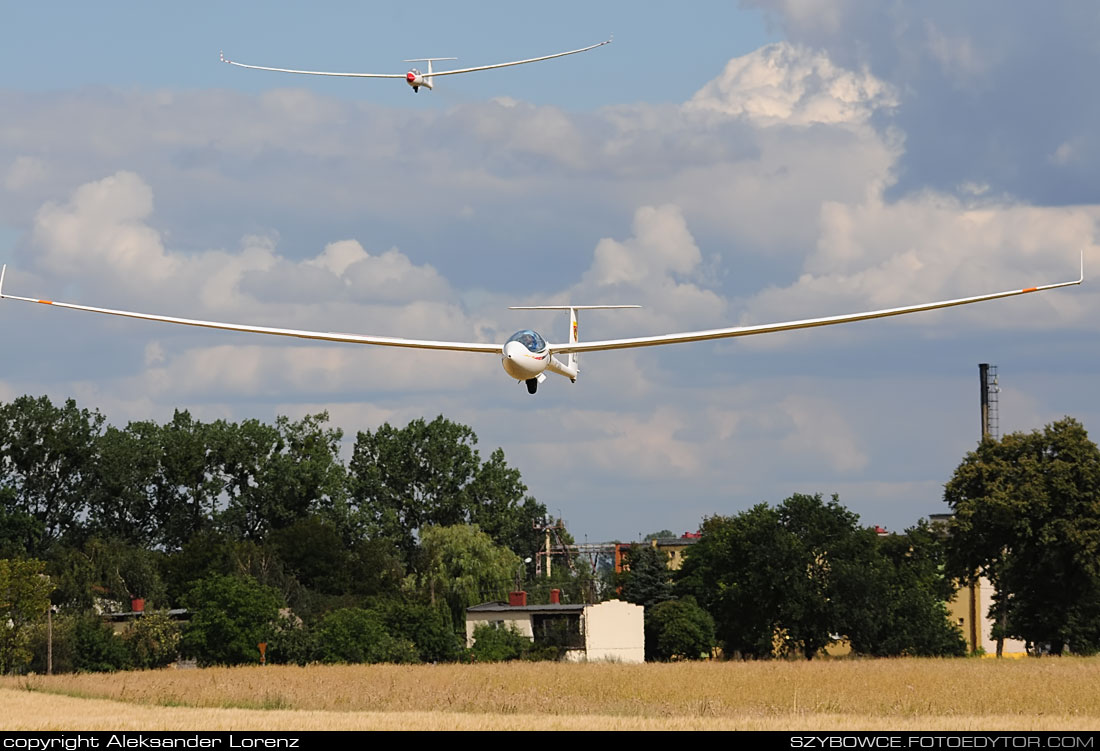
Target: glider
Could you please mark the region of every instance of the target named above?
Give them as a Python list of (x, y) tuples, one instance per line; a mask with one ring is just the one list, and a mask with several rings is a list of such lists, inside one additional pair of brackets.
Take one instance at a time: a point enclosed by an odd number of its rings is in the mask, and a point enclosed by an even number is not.
[(585, 52), (610, 43), (614, 40), (610, 38), (605, 41), (579, 49), (527, 59), (476, 67), (439, 71), (433, 70), (433, 62), (458, 59), (451, 57), (424, 58), (404, 60), (404, 62), (427, 62), (427, 72), (423, 73), (415, 67), (404, 73), (385, 74), (344, 72), (331, 72), (289, 69), (245, 64), (228, 59), (220, 52), (220, 59), (224, 63), (244, 68), (296, 74), (340, 77), (404, 79), (416, 94), (422, 86), (432, 90), (434, 77), (459, 74), (501, 68), (542, 61)]
[(183, 318), (111, 309), (5, 294), (2, 289), (6, 265), (0, 268), (0, 299), (10, 299), (103, 314), (192, 326), (315, 340), (418, 349), (473, 352), (500, 356), (505, 372), (515, 380), (526, 383), (529, 393), (534, 394), (548, 371), (566, 377), (575, 382), (579, 372), (577, 358), (578, 353), (653, 346), (730, 338), (825, 326), (895, 316), (969, 304), (1082, 284), (1084, 277), (1084, 255), (1082, 251), (1080, 277), (1075, 280), (969, 297), (865, 312), (768, 324), (711, 329), (654, 336), (581, 342), (578, 338), (578, 310), (640, 308), (636, 305), (571, 305), (515, 306), (513, 310), (569, 310), (570, 324), (567, 342), (551, 343), (531, 328), (518, 331), (503, 343), (438, 341), (267, 327)]

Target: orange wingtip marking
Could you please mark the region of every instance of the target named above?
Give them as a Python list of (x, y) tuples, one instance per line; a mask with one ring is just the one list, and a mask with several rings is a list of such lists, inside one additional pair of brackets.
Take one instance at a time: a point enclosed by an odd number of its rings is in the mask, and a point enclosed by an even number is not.
[(38, 303), (47, 304), (53, 304), (52, 301), (48, 300), (43, 300), (39, 299), (41, 300), (37, 300)]
[(1031, 288), (1026, 288), (1022, 291), (1026, 293), (1026, 292), (1030, 292), (1037, 291), (1037, 287), (1029, 287)]

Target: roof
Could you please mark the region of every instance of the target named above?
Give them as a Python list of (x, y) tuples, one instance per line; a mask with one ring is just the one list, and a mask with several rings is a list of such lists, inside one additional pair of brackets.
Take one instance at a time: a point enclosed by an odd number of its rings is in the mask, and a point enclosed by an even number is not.
[(579, 613), (583, 611), (586, 606), (585, 604), (551, 604), (512, 606), (505, 602), (498, 601), (481, 604), (467, 608), (467, 612), (506, 612)]

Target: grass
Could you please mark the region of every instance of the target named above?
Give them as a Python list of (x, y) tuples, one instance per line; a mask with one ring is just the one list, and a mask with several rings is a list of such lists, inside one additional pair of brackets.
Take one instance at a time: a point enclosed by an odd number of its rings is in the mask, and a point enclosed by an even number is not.
[[(0, 678), (0, 708), (6, 729), (14, 716), (22, 722), (54, 722), (57, 729), (92, 729), (97, 716), (115, 723), (133, 715), (140, 728), (156, 727), (305, 729), (366, 728), (468, 729), (568, 727), (574, 729), (902, 729), (1100, 730), (1100, 658), (1046, 658), (1022, 660), (843, 660), (804, 662), (722, 662), (633, 665), (542, 663), (416, 666), (279, 666)], [(28, 702), (37, 709), (14, 708)]]

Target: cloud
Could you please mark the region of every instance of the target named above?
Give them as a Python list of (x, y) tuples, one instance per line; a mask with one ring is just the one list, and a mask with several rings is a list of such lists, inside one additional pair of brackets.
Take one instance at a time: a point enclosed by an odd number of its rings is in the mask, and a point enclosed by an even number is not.
[(865, 67), (858, 71), (846, 70), (835, 65), (826, 54), (786, 43), (776, 43), (730, 61), (722, 74), (699, 90), (684, 107), (687, 112), (714, 112), (747, 119), (757, 125), (807, 126), (814, 124), (865, 124), (876, 111), (896, 107), (897, 99), (890, 86), (873, 76)]
[[(1096, 203), (1100, 198), (1100, 151), (1095, 123), (1100, 116), (1100, 100), (1085, 94), (1094, 88), (1091, 78), (1099, 57), (1095, 41), (1100, 25), (1100, 15), (1090, 3), (1006, 4), (992, 0), (911, 4), (856, 0), (821, 2), (806, 0), (750, 0), (748, 4), (762, 9), (773, 24), (782, 29), (791, 44), (822, 50), (836, 65), (853, 70), (865, 68), (899, 93), (897, 124), (907, 133), (907, 146), (896, 194), (927, 188), (948, 191), (966, 182), (989, 182), (996, 193), (1008, 193), (1039, 204)], [(1087, 145), (1071, 163), (1047, 159), (1065, 142)]]

